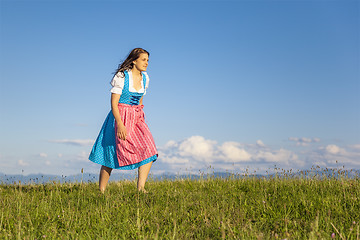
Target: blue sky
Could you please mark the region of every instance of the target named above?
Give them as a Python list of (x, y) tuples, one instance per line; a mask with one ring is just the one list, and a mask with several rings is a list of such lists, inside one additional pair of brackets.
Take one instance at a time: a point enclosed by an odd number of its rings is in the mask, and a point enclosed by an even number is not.
[(133, 47), (143, 47), (150, 52), (149, 68), (150, 86), (144, 101), (146, 118), (161, 155), (152, 169), (153, 173), (169, 172), (228, 171), (242, 172), (248, 169), (263, 172), (276, 166), (288, 169), (304, 169), (312, 166), (360, 168), (360, 90), (359, 1), (147, 1), (15, 1), (1, 0), (0, 65), (0, 172), (9, 174), (22, 173), (44, 173), (64, 175), (79, 173), (82, 167), (87, 172), (98, 172), (99, 166), (87, 160), (92, 145), (110, 108), (110, 83), (113, 72)]

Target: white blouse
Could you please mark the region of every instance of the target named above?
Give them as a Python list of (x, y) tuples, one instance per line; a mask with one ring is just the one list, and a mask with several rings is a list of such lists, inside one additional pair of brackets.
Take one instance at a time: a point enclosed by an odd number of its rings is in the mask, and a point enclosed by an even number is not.
[[(110, 83), (112, 86), (111, 90), (110, 91), (111, 93), (120, 94), (122, 93), (122, 89), (124, 88), (124, 84), (125, 76), (122, 76), (122, 72), (121, 74), (120, 72), (115, 75)], [(145, 82), (145, 87), (144, 89), (143, 82), (142, 80), (141, 83), (141, 90), (140, 88), (137, 92), (134, 88), (133, 85), (133, 80), (132, 71), (128, 71), (129, 79), (129, 91), (131, 92), (144, 93), (143, 95), (147, 94), (146, 93), (146, 89), (148, 88), (149, 84), (149, 77), (147, 73), (145, 72), (141, 72), (144, 73), (146, 79)]]

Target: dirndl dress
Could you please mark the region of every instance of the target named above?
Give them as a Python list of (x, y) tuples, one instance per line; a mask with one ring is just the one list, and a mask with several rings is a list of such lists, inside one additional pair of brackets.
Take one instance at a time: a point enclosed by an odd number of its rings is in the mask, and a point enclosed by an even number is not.
[(146, 89), (148, 85), (149, 79), (148, 75), (142, 71), (142, 88), (138, 91), (134, 90), (132, 86), (132, 75), (131, 71), (124, 71), (124, 76), (116, 74), (111, 83), (113, 86), (111, 92), (121, 94), (118, 106), (121, 118), (125, 126), (127, 132), (126, 141), (116, 137), (117, 125), (111, 109), (105, 120), (89, 156), (89, 160), (102, 165), (113, 169), (128, 170), (135, 169), (143, 165), (157, 160), (158, 155), (155, 143), (151, 133), (145, 121), (145, 115), (143, 111), (143, 105), (139, 105), (140, 98), (146, 93)]

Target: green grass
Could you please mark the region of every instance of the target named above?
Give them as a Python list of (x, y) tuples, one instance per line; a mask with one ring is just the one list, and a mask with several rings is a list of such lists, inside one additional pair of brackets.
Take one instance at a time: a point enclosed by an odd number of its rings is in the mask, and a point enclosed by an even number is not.
[(192, 180), (186, 179), (154, 181), (150, 179), (147, 183), (148, 194), (137, 193), (135, 181), (110, 182), (105, 195), (99, 194), (97, 183), (57, 183), (24, 185), (18, 184), (0, 185), (0, 239), (331, 239), (331, 234), (335, 233), (335, 239), (359, 239), (360, 203), (360, 184), (358, 178), (337, 178), (329, 177), (319, 178), (279, 177), (259, 179), (251, 176), (239, 178), (233, 176), (225, 179), (215, 178)]

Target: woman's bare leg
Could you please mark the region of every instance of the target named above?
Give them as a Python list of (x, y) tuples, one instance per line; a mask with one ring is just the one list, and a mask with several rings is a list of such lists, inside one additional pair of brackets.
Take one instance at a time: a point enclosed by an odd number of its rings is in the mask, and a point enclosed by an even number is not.
[(106, 167), (107, 166), (102, 166), (100, 170), (99, 183), (99, 188), (102, 194), (103, 193), (104, 193), (110, 176), (111, 174), (112, 168)]
[(144, 188), (145, 184), (146, 181), (151, 167), (153, 162), (151, 160), (151, 162), (141, 166), (138, 169), (138, 178), (137, 187), (139, 191), (146, 192)]

